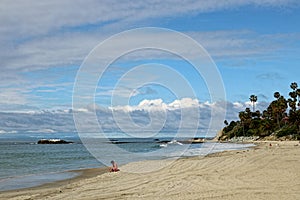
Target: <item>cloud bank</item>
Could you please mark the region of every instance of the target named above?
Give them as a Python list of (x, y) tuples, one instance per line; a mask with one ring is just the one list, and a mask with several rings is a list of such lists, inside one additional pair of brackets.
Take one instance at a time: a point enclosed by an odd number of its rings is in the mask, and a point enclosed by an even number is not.
[[(122, 106), (106, 108), (96, 105), (88, 105), (84, 108), (77, 110), (36, 111), (19, 113), (0, 112), (0, 133), (14, 133), (19, 132), (38, 133), (71, 132), (76, 132), (73, 116), (74, 112), (81, 113), (86, 132), (97, 132), (96, 125), (100, 124), (104, 132), (114, 132), (127, 131), (130, 133), (137, 132), (134, 126), (141, 128), (141, 133), (153, 130), (157, 130), (157, 127), (160, 127), (159, 131), (176, 133), (179, 128), (186, 130), (197, 127), (199, 133), (206, 131), (209, 126), (210, 120), (224, 120), (219, 118), (221, 112), (226, 112), (226, 119), (229, 121), (238, 119), (238, 112), (252, 106), (250, 102), (243, 103), (239, 102), (232, 103), (230, 102), (216, 102), (212, 103), (206, 102), (200, 102), (196, 99), (184, 98), (183, 99), (174, 101), (170, 103), (164, 103), (161, 99), (149, 100), (145, 100), (136, 106)], [(212, 127), (207, 134), (213, 136), (224, 125), (219, 123), (217, 127)], [(98, 122), (93, 122), (89, 121), (88, 116), (95, 111), (98, 118)], [(261, 102), (256, 105), (257, 109), (265, 110), (267, 103)], [(187, 119), (182, 124), (182, 112), (188, 112)], [(211, 113), (214, 108), (218, 112)], [(126, 116), (130, 116), (130, 122)], [(196, 120), (199, 124), (193, 124)], [(147, 126), (151, 123), (151, 127)]]

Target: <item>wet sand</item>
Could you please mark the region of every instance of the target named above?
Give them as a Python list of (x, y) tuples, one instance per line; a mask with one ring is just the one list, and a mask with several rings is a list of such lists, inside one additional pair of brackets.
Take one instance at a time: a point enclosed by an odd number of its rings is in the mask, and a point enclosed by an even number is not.
[[(0, 199), (297, 199), (300, 195), (300, 145), (298, 141), (288, 142), (271, 142), (255, 142), (259, 145), (248, 150), (230, 151), (212, 154), (204, 157), (198, 157), (186, 158), (175, 160), (167, 160), (147, 161), (132, 163), (122, 166), (120, 172), (112, 173), (105, 173), (108, 169), (96, 169), (82, 170), (81, 175), (73, 179), (56, 182), (33, 188), (3, 192), (0, 195)], [(129, 173), (134, 170), (137, 173)]]

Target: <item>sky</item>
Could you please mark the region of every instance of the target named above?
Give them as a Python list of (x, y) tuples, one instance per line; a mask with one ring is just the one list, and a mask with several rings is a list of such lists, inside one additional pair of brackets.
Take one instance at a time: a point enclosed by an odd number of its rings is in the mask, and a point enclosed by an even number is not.
[[(224, 119), (232, 120), (237, 118), (238, 112), (250, 106), (249, 97), (252, 93), (258, 96), (257, 109), (264, 109), (273, 99), (273, 92), (278, 91), (286, 97), (290, 90), (289, 86), (291, 82), (299, 82), (300, 30), (300, 3), (296, 0), (213, 0), (133, 1), (98, 1), (94, 0), (80, 1), (63, 0), (43, 1), (1, 0), (0, 12), (0, 133), (31, 132), (76, 132), (75, 126), (77, 122), (75, 113), (97, 112), (98, 120), (104, 130), (128, 130), (133, 128), (141, 131), (148, 127), (150, 132), (163, 127), (164, 130), (177, 130), (181, 126), (185, 128), (192, 127), (194, 122), (202, 128), (209, 127), (214, 131), (220, 128)], [(184, 41), (177, 40), (171, 33), (182, 34), (199, 44), (206, 59), (211, 60), (212, 68), (207, 68), (210, 80), (198, 73), (194, 66), (180, 55), (158, 49), (141, 49), (111, 58), (118, 49), (155, 37), (158, 43), (169, 47), (173, 45), (192, 59), (202, 57)], [(86, 81), (97, 80), (93, 85), (85, 85), (76, 95), (76, 89), (86, 63), (91, 62), (96, 65), (86, 77)], [(129, 38), (122, 37), (106, 46), (105, 51), (97, 50), (111, 38), (137, 29), (142, 31), (133, 32)], [(155, 27), (163, 29), (153, 33), (145, 27)], [(185, 120), (186, 124), (180, 122), (187, 110), (190, 114)], [(105, 59), (114, 59), (108, 66), (104, 66)], [(98, 58), (92, 58), (93, 52), (98, 52)], [(210, 120), (218, 122), (210, 127)], [(92, 127), (86, 121), (84, 128)], [(195, 109), (200, 111), (193, 114)]]

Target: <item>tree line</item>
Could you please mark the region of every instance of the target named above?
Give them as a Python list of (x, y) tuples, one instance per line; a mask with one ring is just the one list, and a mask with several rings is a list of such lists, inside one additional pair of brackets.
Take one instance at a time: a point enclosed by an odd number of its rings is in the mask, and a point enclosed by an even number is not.
[(226, 119), (224, 122), (225, 126), (222, 131), (222, 134), (219, 139), (224, 141), (233, 137), (239, 137), (243, 136), (247, 137), (252, 136), (257, 136), (263, 138), (268, 136), (276, 138), (288, 139), (293, 140), (300, 140), (300, 90), (297, 83), (293, 82), (290, 86), (291, 90), (288, 98), (286, 98), (278, 92), (274, 92), (274, 99), (269, 105), (266, 110), (261, 111), (259, 110), (255, 110), (255, 106), (258, 99), (256, 95), (251, 95), (249, 99), (252, 104), (252, 110), (248, 107), (243, 111), (239, 112), (239, 120), (228, 123)]

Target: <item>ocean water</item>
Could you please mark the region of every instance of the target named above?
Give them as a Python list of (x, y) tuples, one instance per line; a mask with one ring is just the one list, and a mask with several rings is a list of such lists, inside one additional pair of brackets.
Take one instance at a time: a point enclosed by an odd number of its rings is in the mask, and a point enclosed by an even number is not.
[[(34, 134), (30, 135), (20, 134), (0, 134), (0, 191), (30, 187), (39, 185), (50, 182), (71, 178), (78, 175), (76, 172), (70, 172), (70, 170), (101, 167), (108, 165), (110, 159), (114, 159), (120, 164), (124, 164), (135, 161), (174, 158), (185, 156), (207, 155), (207, 154), (226, 150), (247, 148), (252, 145), (246, 144), (206, 143), (200, 144), (183, 144), (177, 141), (186, 139), (180, 138), (176, 140), (173, 138), (113, 138), (110, 143), (107, 139), (95, 138), (89, 138), (83, 141), (89, 145), (88, 150), (79, 137), (73, 134), (60, 134), (51, 134), (47, 135), (43, 134)], [(58, 138), (74, 142), (71, 144), (37, 144), (37, 141), (43, 138)]]

